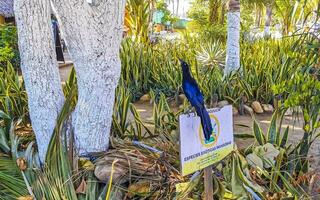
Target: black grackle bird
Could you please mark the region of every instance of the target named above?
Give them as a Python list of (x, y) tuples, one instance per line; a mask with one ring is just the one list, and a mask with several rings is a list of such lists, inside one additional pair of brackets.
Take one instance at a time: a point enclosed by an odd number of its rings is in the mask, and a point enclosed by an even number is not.
[(179, 58), (181, 65), (183, 74), (182, 87), (185, 94), (185, 95), (191, 104), (195, 109), (198, 116), (200, 117), (204, 135), (206, 140), (206, 141), (210, 141), (213, 130), (210, 117), (205, 107), (204, 102), (204, 98), (200, 90), (198, 85), (195, 80), (191, 75), (190, 70), (188, 64), (184, 61), (180, 59)]

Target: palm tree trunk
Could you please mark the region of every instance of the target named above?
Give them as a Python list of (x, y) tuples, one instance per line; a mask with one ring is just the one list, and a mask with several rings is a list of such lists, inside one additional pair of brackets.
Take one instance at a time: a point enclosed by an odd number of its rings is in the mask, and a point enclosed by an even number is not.
[(225, 76), (239, 69), (240, 67), (240, 0), (230, 0), (229, 3), (229, 7), (227, 21), (228, 25), (227, 26), (227, 47), (226, 64), (224, 74), (225, 72)]
[(218, 4), (220, 3), (215, 0), (209, 0), (209, 22), (212, 24), (216, 23), (218, 19), (218, 10), (220, 5)]
[(266, 19), (264, 33), (265, 37), (271, 36), (270, 35), (270, 30), (272, 19), (272, 6), (268, 5), (270, 6), (267, 6), (266, 13)]
[(172, 4), (173, 10), (172, 11), (174, 16), (175, 14), (175, 2), (176, 1), (172, 0)]
[(180, 2), (181, 1), (177, 0), (177, 6), (176, 13), (178, 16), (179, 12), (179, 6)]

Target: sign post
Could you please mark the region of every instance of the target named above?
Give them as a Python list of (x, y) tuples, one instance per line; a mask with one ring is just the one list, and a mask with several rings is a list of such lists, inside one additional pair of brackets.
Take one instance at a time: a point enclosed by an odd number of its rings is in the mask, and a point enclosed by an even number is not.
[(213, 200), (213, 183), (212, 172), (212, 168), (211, 166), (204, 168), (204, 180), (205, 196), (205, 200)]
[(206, 200), (213, 200), (213, 188), (212, 169), (212, 165), (220, 161), (232, 152), (234, 143), (233, 138), (233, 129), (232, 106), (226, 106), (220, 109), (209, 109), (208, 112), (210, 116), (213, 130), (210, 140), (206, 142), (202, 129), (200, 118), (196, 116), (187, 114), (180, 115), (179, 119), (180, 131), (180, 150), (181, 170), (182, 176), (188, 175), (197, 171), (204, 169), (205, 192)]

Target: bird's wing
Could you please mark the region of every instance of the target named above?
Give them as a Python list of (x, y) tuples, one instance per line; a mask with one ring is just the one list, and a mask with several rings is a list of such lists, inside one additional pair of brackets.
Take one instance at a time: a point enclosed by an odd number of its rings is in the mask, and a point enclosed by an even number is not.
[(186, 83), (183, 83), (183, 89), (185, 94), (187, 98), (193, 107), (194, 106), (199, 106), (203, 105), (204, 99), (203, 101), (203, 97), (197, 85), (193, 83), (188, 82), (184, 82)]
[(193, 87), (194, 85), (195, 90), (195, 94), (197, 98), (197, 100), (200, 104), (204, 104), (204, 99), (203, 94), (202, 94), (200, 89), (197, 83), (194, 79), (191, 80)]

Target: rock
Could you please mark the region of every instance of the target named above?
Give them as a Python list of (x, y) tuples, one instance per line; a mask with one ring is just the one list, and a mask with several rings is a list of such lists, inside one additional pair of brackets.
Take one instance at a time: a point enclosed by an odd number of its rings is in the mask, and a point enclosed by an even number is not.
[[(107, 182), (109, 181), (109, 178), (111, 174), (112, 168), (111, 163), (110, 165), (104, 164), (100, 164), (102, 165), (97, 164), (97, 165), (95, 168), (94, 173), (95, 175), (100, 181)], [(120, 184), (127, 181), (123, 179), (124, 175), (127, 174), (128, 171), (119, 167), (115, 166), (114, 169), (113, 177), (112, 182), (115, 183), (119, 183), (120, 181)]]
[(181, 104), (182, 103), (183, 103), (186, 98), (187, 97), (183, 94), (180, 94), (178, 97), (178, 98)]
[(229, 102), (225, 100), (218, 102), (218, 106), (217, 104), (218, 107), (223, 107), (229, 105)]
[(233, 109), (233, 116), (235, 116), (239, 114), (239, 112), (237, 108), (235, 107), (233, 107), (232, 111)]
[(273, 113), (274, 111), (274, 107), (270, 104), (262, 104), (263, 110), (267, 113)]
[(151, 100), (151, 98), (149, 94), (147, 94), (143, 95), (140, 99), (140, 101), (142, 101), (146, 102)]
[(260, 103), (257, 101), (253, 101), (255, 102), (252, 102), (251, 106), (255, 113), (262, 114), (264, 112), (262, 107)]
[(253, 109), (249, 106), (245, 105), (242, 107), (244, 108), (244, 112), (247, 114), (253, 115), (254, 113)]

